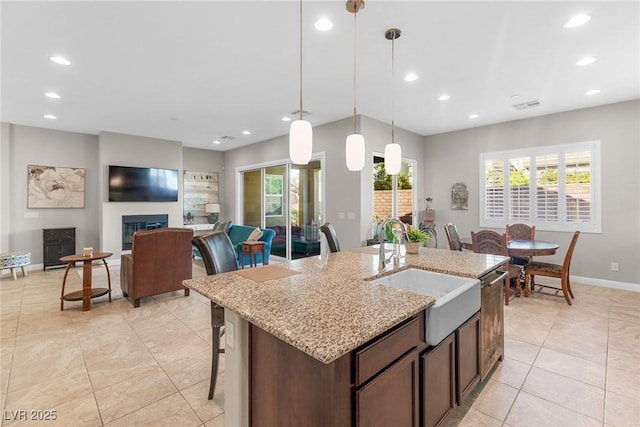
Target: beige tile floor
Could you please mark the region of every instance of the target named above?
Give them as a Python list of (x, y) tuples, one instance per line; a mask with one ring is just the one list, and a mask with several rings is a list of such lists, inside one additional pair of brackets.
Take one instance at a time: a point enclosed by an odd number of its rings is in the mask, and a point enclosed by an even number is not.
[[(217, 391), (213, 401), (207, 401), (211, 338), (208, 300), (194, 293), (185, 299), (181, 291), (144, 299), (136, 310), (120, 293), (117, 268), (113, 270), (113, 301), (110, 305), (105, 297), (95, 299), (90, 312), (81, 312), (81, 302), (67, 302), (63, 312), (58, 308), (63, 269), (32, 273), (14, 282), (6, 276), (0, 280), (0, 302), (1, 306), (0, 397), (3, 410), (2, 425), (44, 424), (41, 422), (12, 420), (18, 410), (56, 411), (56, 424), (66, 426), (222, 426), (224, 422), (224, 357), (221, 362)], [(569, 307), (563, 300), (538, 296), (515, 299), (505, 309), (506, 358), (494, 371), (462, 420), (449, 423), (464, 426), (640, 426), (640, 294), (576, 284), (574, 305)], [(94, 286), (106, 283), (104, 269), (94, 269)], [(69, 290), (79, 289), (82, 281), (77, 274), (69, 274)], [(197, 265), (193, 275), (204, 274)]]

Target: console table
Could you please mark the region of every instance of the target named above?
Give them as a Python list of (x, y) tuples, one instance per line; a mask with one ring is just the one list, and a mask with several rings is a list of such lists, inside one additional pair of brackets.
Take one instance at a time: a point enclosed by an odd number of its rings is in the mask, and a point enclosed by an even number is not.
[(61, 257), (74, 254), (76, 245), (75, 236), (76, 227), (65, 227), (63, 228), (47, 228), (43, 229), (43, 271), (46, 271), (46, 267), (65, 265), (60, 260)]

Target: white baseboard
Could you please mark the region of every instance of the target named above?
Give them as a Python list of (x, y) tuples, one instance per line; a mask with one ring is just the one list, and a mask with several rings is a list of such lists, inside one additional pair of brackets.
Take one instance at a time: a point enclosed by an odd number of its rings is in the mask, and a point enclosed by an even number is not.
[[(615, 281), (608, 280), (589, 277), (577, 276), (571, 275), (571, 280), (577, 283), (602, 287), (636, 292), (640, 292), (640, 283), (635, 283)], [(42, 270), (44, 264), (31, 264), (25, 267), (28, 271), (37, 270)], [(118, 259), (109, 260), (107, 264), (111, 267), (120, 267), (121, 259), (117, 258)], [(10, 269), (3, 269), (1, 275), (10, 275)], [(278, 257), (271, 255), (274, 257), (274, 261), (278, 259)]]
[(571, 281), (578, 283), (597, 286), (602, 287), (636, 292), (640, 292), (640, 284), (638, 283), (623, 282), (587, 277), (577, 276), (571, 275)]

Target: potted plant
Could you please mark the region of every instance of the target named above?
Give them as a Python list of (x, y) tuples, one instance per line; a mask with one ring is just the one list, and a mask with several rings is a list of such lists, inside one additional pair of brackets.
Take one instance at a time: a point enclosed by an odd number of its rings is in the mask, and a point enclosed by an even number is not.
[(418, 249), (420, 244), (426, 245), (429, 238), (429, 235), (418, 228), (411, 228), (407, 230), (407, 237), (408, 239), (405, 243), (406, 252), (410, 254), (418, 254)]

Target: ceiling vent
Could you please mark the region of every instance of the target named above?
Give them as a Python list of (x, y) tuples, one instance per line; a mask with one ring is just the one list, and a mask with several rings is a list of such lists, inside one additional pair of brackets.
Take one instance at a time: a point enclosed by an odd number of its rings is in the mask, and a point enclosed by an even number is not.
[(524, 103), (514, 104), (512, 105), (515, 110), (523, 110), (532, 108), (540, 106), (540, 101), (538, 100), (530, 100), (532, 101), (522, 102)]
[(222, 136), (221, 138), (220, 136), (220, 140), (227, 141), (231, 141), (237, 138), (233, 137), (234, 136)]

